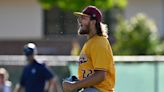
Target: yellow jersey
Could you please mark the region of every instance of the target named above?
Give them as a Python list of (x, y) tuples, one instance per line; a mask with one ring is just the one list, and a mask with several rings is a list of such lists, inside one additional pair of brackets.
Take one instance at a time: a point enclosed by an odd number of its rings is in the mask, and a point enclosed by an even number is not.
[(102, 92), (114, 92), (115, 78), (115, 65), (113, 59), (113, 55), (111, 47), (109, 42), (107, 38), (103, 36), (100, 36), (96, 35), (87, 41), (84, 45), (80, 54), (79, 63), (78, 72), (78, 76), (81, 81), (87, 77), (92, 76), (90, 75), (94, 74), (94, 70), (102, 70), (106, 71), (106, 75), (105, 80), (98, 84), (92, 86), (98, 89)]

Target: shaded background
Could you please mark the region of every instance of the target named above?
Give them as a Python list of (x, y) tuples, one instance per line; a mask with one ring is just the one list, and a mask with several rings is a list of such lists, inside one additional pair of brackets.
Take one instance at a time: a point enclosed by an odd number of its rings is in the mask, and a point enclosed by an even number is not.
[[(72, 15), (74, 11), (80, 11), (88, 5), (94, 5), (101, 9), (103, 15), (103, 23), (108, 24), (109, 33), (109, 40), (112, 46), (113, 51), (115, 55), (164, 55), (164, 25), (164, 1), (160, 0), (71, 0), (71, 2), (68, 0), (0, 0), (0, 55), (22, 55), (22, 48), (26, 43), (31, 42), (37, 43), (38, 51), (39, 55), (52, 55), (56, 56), (59, 55), (72, 55), (78, 56), (81, 49), (87, 37), (77, 36), (77, 31), (78, 27), (76, 17)], [(158, 66), (159, 69), (158, 74), (159, 77), (153, 77), (157, 74), (154, 68), (156, 65), (156, 60), (152, 63), (143, 62), (143, 63), (134, 62), (130, 63), (122, 63), (120, 59), (120, 63), (116, 63), (117, 72), (117, 76), (116, 91), (129, 92), (163, 92), (164, 90), (162, 87), (163, 83), (163, 78), (164, 74), (161, 72), (164, 66), (161, 62)], [(7, 65), (1, 65), (1, 67), (6, 67), (10, 74), (10, 78), (14, 85), (19, 81), (19, 77), (21, 73), (23, 66), (11, 66)], [(68, 64), (65, 66), (51, 66), (52, 70), (59, 76), (60, 80), (68, 76), (73, 72)], [(78, 67), (73, 64), (73, 71)], [(157, 80), (160, 82), (157, 85), (155, 82), (153, 82)], [(0, 62), (4, 62), (2, 57)]]

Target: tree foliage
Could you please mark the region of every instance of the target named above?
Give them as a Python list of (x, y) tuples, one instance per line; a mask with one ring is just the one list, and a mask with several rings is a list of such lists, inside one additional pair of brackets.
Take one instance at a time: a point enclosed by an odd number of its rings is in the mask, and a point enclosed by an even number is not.
[(64, 10), (70, 10), (75, 11), (80, 10), (89, 5), (94, 5), (98, 7), (98, 8), (105, 9), (109, 9), (113, 7), (118, 7), (122, 9), (126, 7), (127, 3), (127, 0), (38, 0), (44, 9), (50, 9), (54, 7), (58, 7)]
[(148, 19), (145, 15), (141, 14), (136, 15), (138, 16), (133, 17), (130, 21), (120, 20), (120, 21), (116, 29), (115, 35), (116, 41), (116, 42), (113, 47), (114, 51), (114, 54), (119, 55), (144, 55), (161, 54), (159, 53), (161, 50), (159, 46), (158, 47), (159, 43), (159, 39), (157, 33), (157, 29), (155, 24), (152, 20)]

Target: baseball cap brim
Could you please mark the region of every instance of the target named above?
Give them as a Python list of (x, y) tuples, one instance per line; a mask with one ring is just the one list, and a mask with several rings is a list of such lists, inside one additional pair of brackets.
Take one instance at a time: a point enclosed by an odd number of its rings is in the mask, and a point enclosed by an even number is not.
[(90, 16), (81, 12), (74, 12), (73, 14), (76, 16)]

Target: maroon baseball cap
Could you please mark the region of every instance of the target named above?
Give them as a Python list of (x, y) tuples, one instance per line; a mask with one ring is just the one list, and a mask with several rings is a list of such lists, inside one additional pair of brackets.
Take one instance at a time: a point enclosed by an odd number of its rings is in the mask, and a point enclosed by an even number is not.
[(95, 19), (100, 22), (101, 22), (102, 18), (102, 14), (100, 10), (94, 6), (90, 6), (86, 7), (82, 12), (74, 12), (74, 15), (79, 16), (90, 16), (94, 19)]

